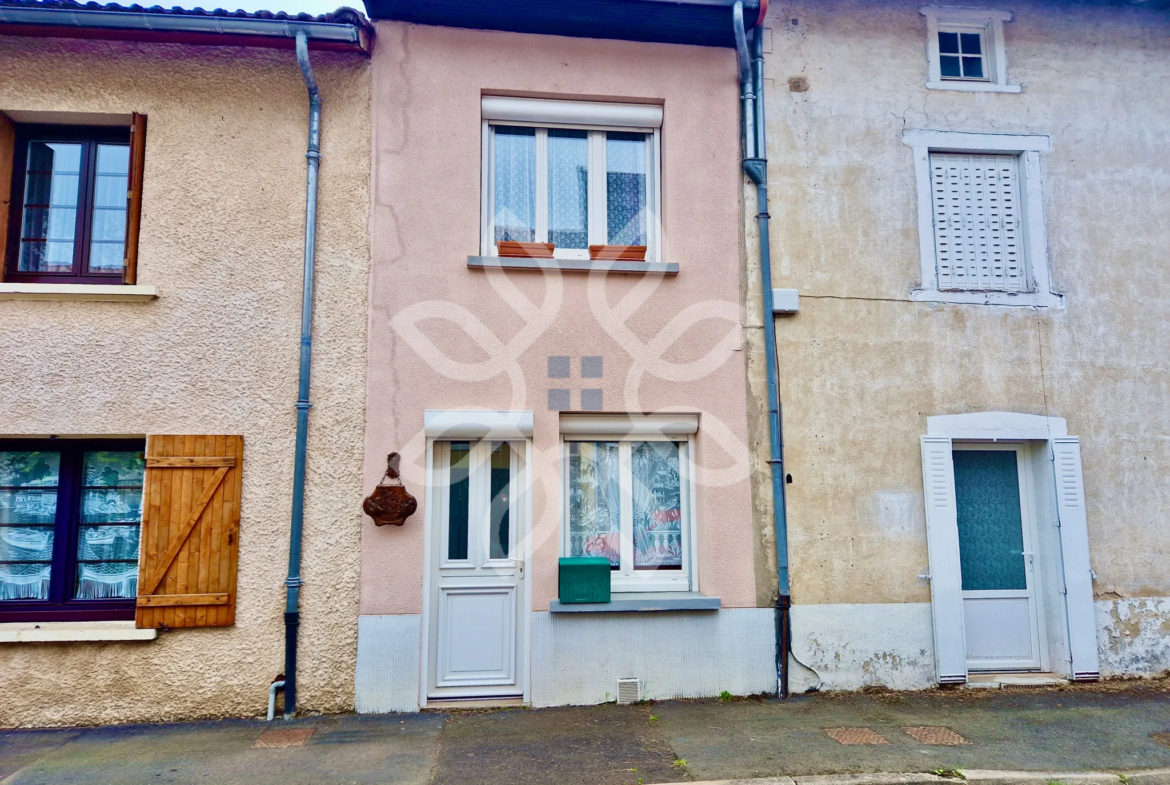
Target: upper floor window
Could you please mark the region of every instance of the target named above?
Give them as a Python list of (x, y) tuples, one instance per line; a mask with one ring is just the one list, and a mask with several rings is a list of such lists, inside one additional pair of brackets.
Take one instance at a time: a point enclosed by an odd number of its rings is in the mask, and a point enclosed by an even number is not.
[(1060, 305), (1062, 297), (1051, 292), (1040, 171), (1040, 154), (1051, 149), (1050, 137), (997, 134), (977, 134), (919, 130), (905, 133), (902, 140), (914, 149), (919, 205), (919, 226), (923, 286), (912, 294), (917, 300), (1025, 305)]
[(926, 6), (919, 11), (927, 19), (928, 83), (929, 88), (989, 92), (1020, 92), (1020, 86), (1007, 84), (1006, 51), (1003, 34), (1003, 23), (1011, 20), (1011, 13), (991, 10)]
[(485, 256), (526, 255), (570, 259), (616, 259), (657, 261), (660, 255), (660, 129), (663, 110), (659, 106), (489, 97), (483, 98), (484, 158), (482, 252)]
[(136, 261), (138, 198), (141, 170), (141, 145), (134, 145), (133, 124), (129, 127), (50, 125), (15, 125), (4, 272), (5, 281), (32, 283), (91, 283), (110, 284), (133, 282), (132, 255)]

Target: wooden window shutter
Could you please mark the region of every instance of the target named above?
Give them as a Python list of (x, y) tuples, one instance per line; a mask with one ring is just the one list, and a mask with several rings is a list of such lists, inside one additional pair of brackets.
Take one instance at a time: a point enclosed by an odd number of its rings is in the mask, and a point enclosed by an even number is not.
[(922, 451), (928, 551), (937, 679), (942, 684), (961, 684), (967, 681), (966, 648), (963, 612), (956, 498), (952, 449), (952, 440), (948, 437), (922, 436)]
[(125, 284), (135, 284), (137, 277), (138, 243), (141, 215), (145, 159), (146, 115), (133, 113), (131, 127), (129, 186), (127, 197), (128, 207), (126, 226), (123, 280)]
[(136, 621), (139, 628), (228, 626), (234, 623), (243, 448), (243, 436), (153, 436), (148, 438)]
[(15, 125), (8, 117), (0, 112), (0, 281), (3, 280), (4, 271), (7, 265), (2, 263), (8, 246), (7, 237), (10, 219), (11, 199), (11, 189), (13, 177), (13, 168), (15, 156)]
[(1029, 290), (1023, 261), (1019, 177), (1019, 155), (937, 153), (931, 152), (930, 164), (938, 285), (940, 290), (960, 290), (1021, 292)]
[(1096, 680), (1100, 678), (1093, 590), (1093, 573), (1090, 564), (1084, 489), (1079, 437), (1053, 437), (1052, 444), (1061, 550), (1073, 680)]

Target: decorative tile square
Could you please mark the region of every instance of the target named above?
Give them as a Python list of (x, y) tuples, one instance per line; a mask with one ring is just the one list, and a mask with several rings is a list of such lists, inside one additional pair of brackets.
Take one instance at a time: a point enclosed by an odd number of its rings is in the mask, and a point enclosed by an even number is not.
[(305, 745), (310, 736), (315, 732), (315, 728), (304, 728), (272, 729), (264, 731), (253, 744), (253, 748), (270, 748), (297, 747)]
[(909, 727), (903, 728), (905, 733), (921, 743), (927, 745), (957, 746), (970, 743), (963, 737), (949, 728), (941, 727), (922, 726), (920, 727)]
[(548, 378), (570, 378), (571, 374), (571, 360), (569, 356), (548, 356)]
[(571, 407), (571, 390), (566, 388), (560, 389), (556, 388), (548, 389), (548, 409), (551, 411), (568, 411)]
[(583, 356), (581, 359), (581, 374), (582, 378), (603, 378), (603, 356)]
[(600, 389), (583, 389), (581, 392), (581, 411), (603, 411), (603, 391)]
[(841, 744), (848, 745), (889, 744), (888, 740), (870, 728), (864, 727), (845, 727), (841, 728), (828, 728), (822, 729), (826, 734)]

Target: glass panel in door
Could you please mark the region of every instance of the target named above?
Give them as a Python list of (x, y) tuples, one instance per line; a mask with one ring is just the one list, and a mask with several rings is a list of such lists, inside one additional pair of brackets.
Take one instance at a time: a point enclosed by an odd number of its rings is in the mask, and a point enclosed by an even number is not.
[(956, 491), (962, 584), (962, 590), (1023, 590), (1027, 588), (1017, 458), (1015, 451), (987, 450), (954, 450), (953, 455)]

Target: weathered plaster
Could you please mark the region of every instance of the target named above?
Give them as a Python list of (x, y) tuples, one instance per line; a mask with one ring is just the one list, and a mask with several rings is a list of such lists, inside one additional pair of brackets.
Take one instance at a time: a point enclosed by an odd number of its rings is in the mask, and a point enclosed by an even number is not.
[[(1067, 418), (1069, 433), (1081, 437), (1092, 564), (1098, 575), (1097, 592), (1113, 591), (1157, 616), (1170, 589), (1170, 534), (1163, 523), (1170, 500), (1165, 478), (1170, 461), (1170, 370), (1164, 360), (1169, 292), (1162, 252), (1163, 194), (1170, 185), (1170, 139), (1156, 132), (1170, 112), (1170, 96), (1163, 87), (1170, 59), (1163, 42), (1170, 30), (1166, 12), (1102, 4), (1014, 3), (1014, 21), (1005, 24), (1009, 81), (1024, 86), (1021, 94), (974, 94), (926, 89), (926, 28), (917, 2), (816, 2), (773, 3), (768, 17), (773, 49), (766, 62), (774, 286), (800, 289), (801, 314), (776, 319), (786, 458), (793, 592), (796, 607), (866, 603), (928, 603), (929, 585), (916, 577), (928, 565), (922, 522), (922, 476), (918, 440), (930, 415), (1006, 411)], [(1053, 152), (1040, 155), (1053, 289), (1066, 295), (1066, 308), (1044, 309), (911, 303), (920, 275), (914, 166), (901, 134), (910, 129), (1051, 135)], [(1165, 651), (1145, 643), (1111, 655), (1125, 673), (1166, 668)], [(752, 418), (757, 463), (766, 452), (766, 419)], [(918, 650), (892, 641), (874, 647), (907, 658)], [(763, 364), (751, 366), (751, 390), (761, 390)], [(807, 77), (807, 92), (789, 92), (788, 78)], [(755, 244), (749, 232), (747, 251), (750, 277)], [(1160, 622), (1144, 622), (1142, 642)]]
[(1100, 599), (1095, 603), (1099, 633), (1098, 642), (1102, 676), (1159, 676), (1170, 672), (1170, 600), (1163, 598)]
[[(150, 643), (0, 644), (0, 727), (151, 721), (262, 714), (269, 681), (283, 669), (283, 582), (286, 572), (302, 281), (307, 97), (292, 52), (0, 37), (0, 110), (126, 113), (145, 112), (149, 120), (138, 282), (158, 286), (159, 299), (152, 302), (10, 302), (0, 312), (0, 434), (244, 434), (245, 446), (236, 626), (166, 632)], [(352, 709), (356, 641), (368, 254), (369, 64), (358, 56), (312, 53), (324, 104), (311, 423), (309, 434), (299, 704), (308, 712)]]

